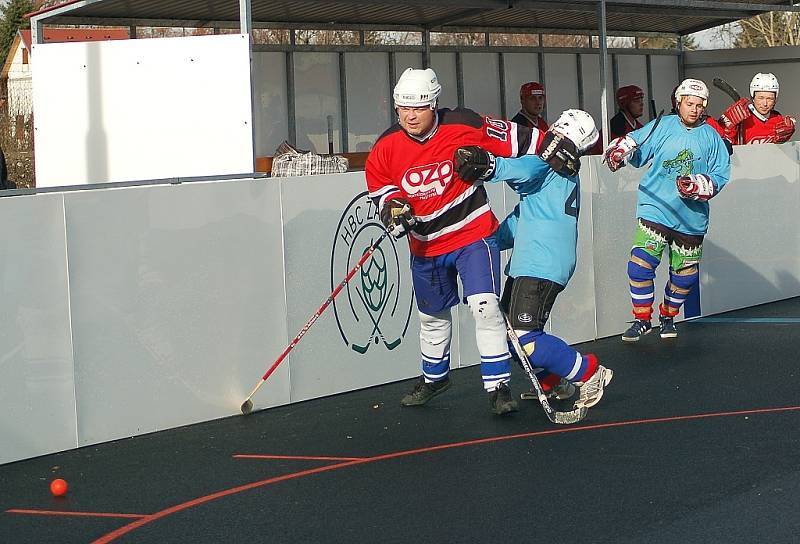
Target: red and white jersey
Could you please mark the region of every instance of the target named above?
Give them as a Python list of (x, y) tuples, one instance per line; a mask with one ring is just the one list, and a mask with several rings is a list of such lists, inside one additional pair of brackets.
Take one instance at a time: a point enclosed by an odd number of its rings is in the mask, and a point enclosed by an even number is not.
[(453, 157), (457, 147), (473, 145), (479, 146), (498, 156), (512, 157), (535, 153), (544, 136), (539, 130), (522, 127), (508, 121), (486, 117), (467, 109), (441, 109), (437, 111), (438, 125), (433, 135), (422, 141), (412, 138), (397, 123), (378, 138), (367, 159), (365, 170), (369, 196), (376, 201), (379, 211), (388, 199), (399, 196), (410, 200), (417, 223), (409, 234), (411, 254), (418, 256), (436, 256), (456, 250), (490, 235), (498, 228), (498, 222), (490, 208), (485, 188), (462, 180), (454, 171)]
[(783, 143), (784, 140), (779, 141), (775, 131), (776, 125), (780, 123), (785, 117), (778, 112), (773, 110), (766, 121), (763, 121), (754, 114), (750, 116), (738, 125), (725, 129), (725, 138), (734, 144), (738, 143), (739, 125), (743, 130), (743, 144)]
[(536, 128), (542, 132), (546, 132), (549, 128), (549, 126), (542, 116), (538, 116), (534, 119), (521, 109), (511, 120), (513, 122), (518, 124), (518, 125), (530, 128)]

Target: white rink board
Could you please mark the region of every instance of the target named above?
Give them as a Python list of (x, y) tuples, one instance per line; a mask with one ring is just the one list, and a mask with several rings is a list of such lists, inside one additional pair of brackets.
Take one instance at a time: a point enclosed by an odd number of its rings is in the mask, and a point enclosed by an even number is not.
[[(311, 177), (246, 180), (81, 191), (0, 199), (0, 229), (15, 234), (0, 249), (6, 305), (0, 343), (0, 430), (15, 439), (12, 447), (0, 442), (0, 463), (231, 415), (281, 351), (319, 307), (380, 229), (365, 197), (363, 172)], [(800, 238), (795, 219), (800, 200), (799, 144), (736, 147), (730, 185), (711, 202), (711, 225), (701, 266), (701, 311), (706, 315), (800, 295)], [(256, 410), (383, 383), (419, 374), (418, 318), (411, 304), (407, 246), (385, 240), (384, 251), (388, 282), (380, 282), (381, 261), (371, 262), (369, 280), (358, 274), (254, 398)], [(626, 267), (635, 224), (636, 187), (644, 170), (625, 168), (612, 175), (596, 156), (582, 159), (578, 267), (566, 291), (557, 299), (551, 319), (552, 331), (572, 343), (621, 334), (631, 317)], [(454, 317), (452, 368), (478, 364), (473, 320), (465, 304)], [(500, 185), (488, 187), (498, 217), (514, 207), (515, 196)], [(667, 267), (662, 265), (657, 276), (657, 296), (660, 301)], [(359, 300), (359, 292), (373, 295), (372, 311)], [(45, 407), (40, 401), (43, 394), (52, 400)], [(393, 293), (402, 293), (397, 304), (391, 301)], [(479, 382), (467, 386), (478, 393)]]
[(37, 187), (44, 187), (176, 177), (240, 174), (254, 171), (249, 35), (218, 35), (160, 39), (47, 44), (35, 45), (34, 94)]

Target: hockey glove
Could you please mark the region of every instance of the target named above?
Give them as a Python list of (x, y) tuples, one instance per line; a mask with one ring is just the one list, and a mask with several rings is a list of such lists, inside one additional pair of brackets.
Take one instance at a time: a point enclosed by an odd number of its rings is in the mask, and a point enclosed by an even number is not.
[(678, 176), (676, 180), (677, 187), (681, 197), (683, 198), (702, 201), (706, 201), (715, 196), (716, 190), (712, 181), (708, 175), (704, 174), (692, 174), (685, 176)]
[(383, 206), (380, 214), (382, 222), (390, 235), (397, 239), (401, 238), (409, 232), (416, 222), (410, 202), (404, 198), (400, 197), (395, 197), (386, 201)]
[(776, 143), (783, 143), (789, 140), (795, 132), (795, 119), (790, 116), (784, 116), (775, 126), (775, 139)]
[(719, 122), (726, 128), (730, 128), (738, 125), (743, 121), (752, 115), (749, 105), (750, 101), (746, 98), (740, 98), (740, 99), (727, 108), (720, 117)]
[(495, 156), (491, 153), (478, 146), (464, 146), (457, 149), (454, 154), (453, 161), (456, 172), (461, 179), (470, 183), (481, 182), (490, 178), (494, 174), (495, 166)]
[(604, 153), (604, 161), (607, 165), (610, 171), (614, 172), (625, 165), (625, 161), (636, 149), (637, 144), (633, 139), (628, 136), (624, 136), (615, 139), (610, 142)]
[(539, 157), (546, 162), (555, 171), (565, 176), (573, 176), (578, 174), (580, 167), (579, 153), (573, 141), (563, 135), (553, 131), (548, 131), (545, 135), (543, 140), (539, 148)]

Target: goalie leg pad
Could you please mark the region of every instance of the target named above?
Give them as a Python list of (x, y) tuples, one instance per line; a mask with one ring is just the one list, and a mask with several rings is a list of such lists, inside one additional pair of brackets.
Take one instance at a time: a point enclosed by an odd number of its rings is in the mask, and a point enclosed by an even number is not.
[(508, 314), (513, 328), (521, 330), (543, 330), (545, 326), (557, 296), (565, 287), (552, 281), (533, 277), (519, 276), (511, 284), (511, 292), (508, 304)]
[(452, 316), (450, 308), (434, 315), (419, 312), (420, 322), (420, 342), (422, 366), (422, 373), (426, 382), (440, 381), (447, 377), (450, 364), (450, 347), (452, 327)]

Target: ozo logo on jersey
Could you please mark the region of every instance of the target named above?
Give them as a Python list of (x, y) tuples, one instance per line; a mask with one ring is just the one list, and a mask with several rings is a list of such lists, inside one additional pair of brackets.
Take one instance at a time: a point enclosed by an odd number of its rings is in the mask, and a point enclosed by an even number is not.
[(402, 186), (408, 195), (413, 195), (415, 198), (423, 200), (438, 195), (442, 195), (446, 186), (453, 178), (453, 164), (451, 160), (447, 160), (442, 162), (409, 168), (405, 173), (401, 182)]
[[(365, 354), (373, 344), (390, 351), (400, 345), (408, 330), (413, 304), (414, 293), (407, 273), (404, 279), (400, 271), (409, 271), (408, 251), (402, 252), (402, 260), (396, 246), (396, 240), (389, 236), (381, 243), (347, 284), (338, 298), (333, 301), (334, 314), (344, 344), (358, 353)], [(377, 209), (365, 190), (356, 196), (346, 207), (339, 221), (333, 243), (331, 259), (331, 290), (342, 280), (372, 244), (384, 231)]]

